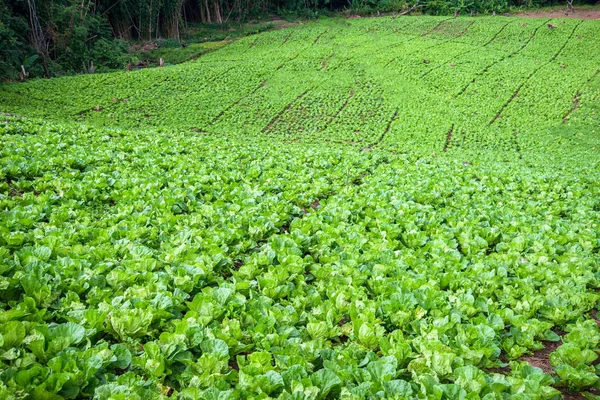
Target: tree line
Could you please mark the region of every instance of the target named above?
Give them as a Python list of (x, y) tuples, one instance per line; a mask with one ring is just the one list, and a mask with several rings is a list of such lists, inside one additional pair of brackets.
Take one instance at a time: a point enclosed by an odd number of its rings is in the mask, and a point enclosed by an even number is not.
[(503, 12), (514, 6), (532, 7), (555, 4), (556, 0), (0, 0), (0, 79), (15, 79), (20, 75), (47, 76), (94, 71), (98, 68), (102, 69), (121, 68), (128, 60), (128, 42), (135, 40), (147, 41), (162, 38), (180, 40), (185, 26), (190, 23), (221, 24), (232, 22), (240, 22), (272, 14), (314, 17), (324, 13), (346, 10), (363, 13), (382, 12), (398, 12), (418, 5), (420, 12), (431, 14), (444, 14), (477, 12), (482, 13)]

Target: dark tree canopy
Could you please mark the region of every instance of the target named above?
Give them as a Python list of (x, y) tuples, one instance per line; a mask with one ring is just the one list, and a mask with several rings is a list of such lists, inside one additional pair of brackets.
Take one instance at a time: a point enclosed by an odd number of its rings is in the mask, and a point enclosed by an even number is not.
[(16, 79), (23, 68), (34, 76), (51, 76), (76, 72), (83, 72), (97, 67), (105, 69), (122, 68), (128, 59), (127, 49), (129, 40), (151, 40), (161, 38), (180, 40), (183, 27), (189, 23), (222, 24), (228, 22), (242, 22), (252, 18), (273, 14), (315, 17), (322, 13), (344, 10), (360, 12), (395, 12), (408, 9), (418, 2), (420, 12), (442, 15), (458, 12), (466, 13), (477, 12), (482, 13), (503, 12), (514, 6), (532, 7), (563, 3), (550, 0), (310, 0), (76, 0), (0, 0), (0, 79)]

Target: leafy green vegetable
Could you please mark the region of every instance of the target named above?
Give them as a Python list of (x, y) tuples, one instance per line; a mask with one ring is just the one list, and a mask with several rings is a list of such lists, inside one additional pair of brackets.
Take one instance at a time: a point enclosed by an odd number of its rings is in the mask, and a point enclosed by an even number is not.
[[(592, 316), (600, 297), (600, 172), (597, 104), (600, 97), (595, 46), (596, 21), (556, 20), (557, 29), (546, 29), (546, 21), (496, 18), (386, 18), (310, 24), (242, 39), (195, 62), (171, 68), (33, 82), (0, 87), (0, 110), (28, 116), (0, 116), (0, 399), (231, 399), (254, 398), (307, 399), (417, 398), (422, 399), (558, 399), (561, 390), (583, 391), (598, 386), (597, 358), (600, 353), (600, 329)], [(562, 341), (549, 358), (551, 374), (527, 364), (525, 356)], [(576, 110), (572, 96), (579, 91)]]

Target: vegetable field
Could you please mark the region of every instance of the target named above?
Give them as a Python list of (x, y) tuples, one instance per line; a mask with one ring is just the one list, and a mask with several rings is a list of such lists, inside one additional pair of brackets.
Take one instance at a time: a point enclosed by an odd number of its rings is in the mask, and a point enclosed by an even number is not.
[(600, 394), (600, 320), (596, 317), (600, 291), (600, 21), (503, 18), (390, 17), (315, 22), (244, 38), (193, 61), (172, 67), (0, 85), (0, 252), (0, 398), (5, 399), (324, 399), (532, 399), (597, 398)]

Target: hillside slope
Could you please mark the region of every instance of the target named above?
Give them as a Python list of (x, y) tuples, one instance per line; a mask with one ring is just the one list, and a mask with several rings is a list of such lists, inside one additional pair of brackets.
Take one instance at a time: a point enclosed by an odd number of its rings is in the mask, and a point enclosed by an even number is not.
[(0, 87), (0, 111), (13, 115), (0, 115), (0, 398), (10, 400), (43, 399), (153, 400), (256, 399), (528, 399), (593, 398), (600, 393), (600, 320), (597, 315), (600, 286), (600, 83), (597, 51), (592, 45), (600, 26), (586, 21), (541, 20), (425, 17), (316, 23), (244, 39), (191, 63), (162, 69), (66, 78)]
[(96, 125), (126, 128), (174, 128), (211, 134), (257, 135), (289, 140), (312, 140), (370, 146), (377, 144), (394, 151), (417, 151), (428, 154), (461, 149), (479, 150), (485, 148), (515, 153), (533, 150), (548, 139), (547, 131), (567, 122), (581, 104), (598, 99), (598, 92), (589, 87), (600, 80), (600, 52), (596, 51), (600, 22), (569, 19), (522, 19), (511, 17), (457, 18), (435, 17), (392, 17), (311, 23), (245, 38), (193, 62), (170, 68), (35, 81), (24, 85), (15, 84), (0, 87), (0, 111), (56, 119), (79, 120)]

